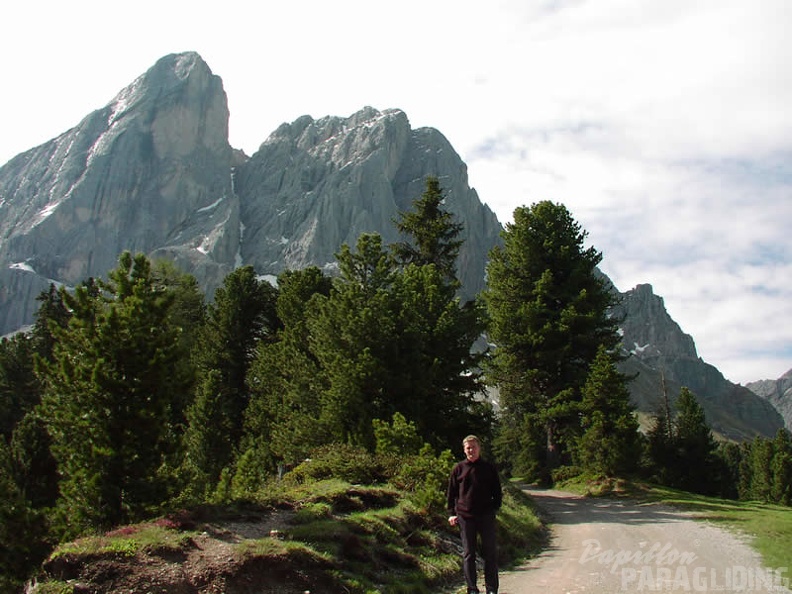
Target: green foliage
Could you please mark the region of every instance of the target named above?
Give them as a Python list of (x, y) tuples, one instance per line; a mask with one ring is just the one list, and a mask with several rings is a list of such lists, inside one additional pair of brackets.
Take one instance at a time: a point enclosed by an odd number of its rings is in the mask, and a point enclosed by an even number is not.
[(663, 484), (703, 494), (715, 494), (721, 492), (721, 478), (724, 474), (721, 458), (716, 456), (717, 445), (707, 424), (704, 411), (689, 388), (683, 387), (675, 404), (675, 415), (669, 422), (663, 414), (656, 418), (654, 427), (648, 434), (650, 459), (656, 476)]
[(279, 290), (276, 305), (277, 314), (285, 326), (279, 332), (276, 341), (259, 344), (248, 374), (248, 385), (251, 401), (245, 413), (245, 434), (243, 447), (250, 447), (250, 442), (257, 442), (265, 436), (268, 448), (275, 460), (285, 464), (294, 464), (306, 458), (313, 448), (332, 441), (328, 430), (320, 421), (323, 405), (321, 396), (326, 385), (318, 362), (309, 345), (307, 323), (308, 312), (318, 296), (327, 296), (331, 289), (331, 282), (318, 268), (312, 267), (301, 271), (286, 271), (278, 277)]
[(474, 431), (483, 435), (488, 435), (492, 415), (488, 404), (476, 401), (475, 395), (482, 389), (480, 368), (481, 356), (473, 352), (473, 346), (483, 332), (483, 310), (477, 302), (471, 302), (461, 305), (444, 283), (441, 271), (433, 265), (421, 266), (410, 265), (406, 267), (396, 279), (393, 290), (396, 301), (398, 361), (393, 363), (397, 371), (390, 382), (400, 409), (405, 416), (415, 422), (420, 436), (426, 441), (439, 448), (449, 443), (458, 443), (464, 435)]
[(24, 333), (17, 333), (13, 337), (0, 339), (0, 436), (9, 442), (15, 426), (22, 418), (40, 402), (41, 388), (33, 372), (34, 368), (35, 341)]
[(450, 450), (445, 450), (438, 456), (434, 452), (429, 444), (424, 444), (418, 455), (408, 456), (404, 458), (395, 475), (391, 480), (394, 485), (409, 492), (411, 501), (420, 509), (426, 512), (438, 512), (446, 508), (445, 491), (451, 471), (456, 461)]
[[(602, 256), (594, 248), (584, 248), (585, 234), (564, 206), (546, 201), (514, 210), (514, 223), (507, 224), (503, 236), (503, 246), (492, 249), (487, 269), (488, 287), (484, 294), (489, 316), (489, 330), (492, 341), (497, 345), (488, 368), (488, 381), (499, 387), (502, 412), (501, 450), (507, 442), (511, 450), (509, 455), (519, 457), (521, 468), (536, 467), (539, 478), (547, 478), (552, 467), (567, 460), (580, 429), (579, 418), (581, 391), (600, 345), (611, 351), (618, 342), (615, 320), (607, 316), (614, 299), (595, 269)], [(544, 444), (544, 456), (532, 463), (540, 444)]]
[(732, 449), (732, 454), (726, 461), (730, 476), (738, 476), (738, 495), (741, 500), (752, 500), (785, 505), (792, 505), (792, 438), (788, 430), (780, 429), (773, 440), (757, 436), (753, 441)]
[(479, 386), (479, 376), (471, 349), (481, 330), (479, 310), (473, 305), (459, 307), (434, 265), (418, 267), (411, 265), (402, 271), (396, 269), (379, 236), (362, 235), (354, 252), (345, 245), (338, 257), (342, 273), (329, 296), (314, 298), (307, 320), (310, 352), (314, 354), (325, 387), (320, 396), (319, 428), (337, 442), (350, 442), (374, 449), (373, 420), (391, 418), (396, 411), (415, 422), (421, 439), (436, 445), (459, 440), (472, 425), (477, 428), (485, 424), (488, 410), (475, 404), (474, 395)]
[(23, 495), (18, 489), (13, 477), (10, 453), (4, 439), (0, 439), (0, 575), (5, 582), (0, 581), (0, 585), (5, 585), (8, 591), (19, 587), (34, 567), (45, 558), (48, 545), (46, 538), (46, 527), (43, 516), (31, 508)]
[(382, 462), (371, 455), (366, 449), (359, 446), (343, 444), (334, 444), (320, 447), (311, 453), (310, 457), (294, 468), (292, 472), (288, 474), (290, 480), (299, 482), (316, 481), (333, 478), (357, 484), (374, 484), (384, 482), (385, 477)]
[(156, 550), (159, 553), (182, 550), (189, 542), (194, 533), (182, 531), (167, 525), (167, 521), (160, 521), (120, 527), (100, 535), (86, 536), (70, 542), (59, 545), (52, 553), (50, 559), (56, 559), (61, 556), (76, 555), (90, 556), (111, 555), (118, 555), (128, 557), (133, 557), (141, 552)]
[(50, 581), (38, 585), (35, 590), (35, 594), (74, 594), (74, 586), (72, 583), (59, 581)]
[(638, 425), (630, 399), (626, 376), (616, 370), (614, 357), (601, 345), (593, 363), (583, 390), (581, 427), (583, 432), (577, 444), (576, 459), (585, 472), (602, 473), (607, 476), (622, 476), (634, 473), (637, 467), (640, 453)]
[(505, 483), (503, 487), (503, 502), (500, 510), (497, 515), (499, 559), (502, 561), (525, 558), (540, 551), (547, 542), (547, 531), (537, 515), (536, 508), (533, 500), (522, 491), (516, 483)]
[(189, 478), (187, 482), (187, 491), (198, 501), (213, 489), (219, 479), (220, 473), (229, 460), (231, 455), (228, 437), (231, 431), (231, 420), (224, 413), (226, 403), (229, 398), (219, 370), (211, 369), (204, 373), (197, 387), (194, 400), (187, 411), (188, 426), (184, 436), (185, 459), (182, 466)]
[(15, 426), (10, 447), (13, 473), (17, 486), (34, 509), (44, 509), (53, 507), (56, 503), (59, 493), (57, 464), (51, 452), (52, 442), (45, 420), (38, 409), (33, 409)]
[(413, 421), (408, 422), (406, 418), (397, 411), (393, 416), (392, 425), (379, 419), (374, 419), (373, 424), (376, 443), (375, 450), (376, 454), (411, 455), (418, 454), (423, 444)]
[(395, 304), (390, 291), (395, 273), (392, 260), (383, 249), (380, 235), (364, 235), (359, 239), (355, 253), (345, 244), (338, 256), (341, 275), (329, 297), (316, 296), (307, 321), (310, 348), (317, 360), (327, 387), (320, 396), (322, 404), (319, 423), (332, 437), (333, 441), (354, 443), (373, 449), (372, 421), (376, 418), (389, 418), (395, 410), (395, 400), (391, 394), (394, 385), (399, 344), (394, 312)]
[(238, 459), (231, 485), (231, 495), (235, 500), (250, 498), (264, 488), (267, 482), (272, 475), (271, 455), (264, 446), (248, 448)]
[(64, 302), (62, 295), (54, 283), (50, 283), (48, 290), (41, 293), (37, 298), (40, 304), (35, 316), (35, 322), (32, 333), (36, 353), (46, 360), (51, 360), (54, 345), (56, 341), (54, 334), (54, 328), (65, 328), (71, 316), (69, 309)]
[(432, 264), (454, 288), (459, 284), (456, 278), (456, 263), (462, 242), (458, 237), (463, 229), (463, 224), (453, 221), (453, 215), (442, 208), (445, 196), (437, 177), (429, 176), (426, 181), (426, 189), (420, 198), (412, 202), (413, 211), (400, 212), (396, 225), (399, 232), (409, 237), (411, 241), (402, 242), (393, 246), (393, 252), (400, 263), (405, 266), (412, 264), (420, 266)]
[[(192, 275), (181, 272), (170, 261), (158, 260), (152, 266), (152, 278), (155, 285), (168, 292), (173, 298), (168, 310), (168, 323), (178, 330), (179, 353), (190, 353), (199, 340), (206, 321), (207, 310), (204, 297), (196, 279)], [(192, 356), (184, 356), (179, 358), (173, 370), (174, 375), (186, 386), (179, 399), (173, 403), (173, 426), (181, 428), (185, 423), (185, 412), (194, 391), (195, 377), (195, 362)], [(178, 439), (175, 435), (174, 442)]]
[(743, 488), (743, 481), (741, 468), (743, 464), (743, 445), (732, 442), (722, 442), (717, 445), (715, 453), (719, 470), (719, 478), (720, 489), (719, 496), (730, 499), (738, 499)]
[[(252, 399), (245, 415), (245, 445), (266, 435), (274, 459), (287, 465), (301, 461), (313, 448), (330, 443), (349, 443), (375, 450), (374, 419), (391, 419), (396, 412), (414, 424), (418, 435), (414, 448), (427, 441), (437, 448), (474, 430), (486, 435), (492, 410), (473, 398), (480, 388), (479, 357), (470, 351), (483, 330), (481, 309), (474, 302), (462, 306), (456, 298), (452, 264), (459, 246), (454, 238), (460, 230), (439, 207), (441, 200), (434, 196), (418, 205), (416, 213), (403, 213), (404, 232), (416, 239), (419, 247), (399, 264), (376, 234), (361, 234), (354, 249), (345, 244), (337, 254), (340, 276), (331, 282), (316, 268), (284, 273), (278, 278), (279, 292), (276, 309), (283, 326), (273, 341), (260, 344), (247, 381)], [(442, 270), (433, 260), (443, 260)]]
[(225, 278), (222, 286), (216, 290), (214, 303), (208, 307), (207, 322), (202, 328), (195, 354), (198, 370), (198, 381), (195, 399), (186, 412), (188, 426), (184, 441), (187, 453), (185, 467), (194, 491), (199, 494), (212, 491), (216, 486), (222, 469), (234, 464), (243, 436), (244, 417), (250, 398), (247, 386), (247, 375), (259, 344), (273, 339), (280, 325), (275, 309), (277, 290), (268, 283), (257, 279), (253, 267), (247, 266), (235, 270)]
[(296, 512), (294, 522), (299, 524), (303, 524), (316, 521), (322, 519), (326, 519), (330, 517), (332, 513), (332, 506), (326, 502), (308, 502), (301, 506)]
[(72, 313), (67, 326), (49, 325), (56, 339), (51, 360), (42, 362), (41, 371), (45, 387), (42, 411), (52, 438), (52, 451), (61, 476), (59, 505), (66, 533), (109, 525), (139, 517), (167, 499), (171, 484), (159, 471), (174, 447), (172, 422), (174, 401), (181, 399), (185, 389), (182, 379), (172, 369), (185, 354), (179, 351), (178, 329), (168, 322), (172, 295), (153, 281), (149, 260), (126, 253), (119, 258), (119, 267), (110, 273), (108, 282), (91, 282), (78, 286), (73, 295), (61, 289), (61, 297)]

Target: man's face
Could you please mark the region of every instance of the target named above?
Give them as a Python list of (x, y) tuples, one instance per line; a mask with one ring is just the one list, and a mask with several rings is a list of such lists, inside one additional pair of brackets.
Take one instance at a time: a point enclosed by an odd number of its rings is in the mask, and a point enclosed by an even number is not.
[(479, 458), (480, 454), (480, 446), (478, 442), (473, 440), (465, 442), (463, 445), (465, 455), (468, 461), (475, 462)]

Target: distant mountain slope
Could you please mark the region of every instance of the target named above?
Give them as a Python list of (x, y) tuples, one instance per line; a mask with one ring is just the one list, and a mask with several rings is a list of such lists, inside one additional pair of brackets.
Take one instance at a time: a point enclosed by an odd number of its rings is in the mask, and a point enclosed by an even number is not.
[(748, 383), (745, 387), (765, 399), (775, 407), (783, 417), (786, 423), (786, 427), (792, 429), (792, 369), (776, 380), (764, 380)]
[(768, 401), (759, 398), (747, 388), (729, 382), (715, 367), (706, 363), (698, 356), (692, 337), (684, 333), (668, 314), (661, 297), (654, 295), (651, 285), (643, 284), (622, 294), (622, 302), (613, 312), (622, 322), (624, 348), (632, 355), (622, 365), (622, 372), (638, 375), (630, 390), (639, 410), (651, 414), (660, 412), (664, 406), (664, 389), (672, 405), (682, 386), (686, 386), (696, 395), (705, 412), (708, 424), (724, 438), (738, 440), (750, 439), (757, 435), (771, 436), (784, 425), (784, 419)]
[[(301, 117), (276, 129), (251, 158), (232, 148), (228, 141), (228, 105), (222, 83), (196, 52), (168, 55), (124, 89), (108, 105), (89, 114), (78, 125), (50, 141), (21, 154), (0, 168), (0, 335), (32, 322), (39, 293), (51, 283), (73, 285), (90, 277), (106, 277), (124, 249), (170, 259), (195, 276), (209, 297), (230, 271), (241, 265), (253, 265), (262, 276), (314, 264), (332, 271), (336, 253), (344, 242), (353, 245), (362, 232), (379, 232), (388, 243), (399, 239), (392, 221), (424, 192), (426, 176), (437, 175), (446, 194), (446, 207), (465, 225), (458, 269), (465, 297), (472, 298), (484, 287), (488, 251), (500, 241), (501, 224), (469, 185), (466, 165), (440, 131), (430, 128), (412, 129), (406, 114), (398, 109), (378, 110), (367, 106), (349, 117)], [(696, 355), (693, 339), (681, 331), (647, 284), (627, 292), (615, 314), (623, 317), (624, 344), (635, 353), (625, 368), (642, 373), (630, 389), (641, 411), (653, 413), (661, 396), (660, 372), (664, 374), (671, 397), (676, 396), (680, 385), (687, 385), (698, 395), (714, 429), (734, 439), (773, 434), (784, 420), (765, 400), (730, 382)]]

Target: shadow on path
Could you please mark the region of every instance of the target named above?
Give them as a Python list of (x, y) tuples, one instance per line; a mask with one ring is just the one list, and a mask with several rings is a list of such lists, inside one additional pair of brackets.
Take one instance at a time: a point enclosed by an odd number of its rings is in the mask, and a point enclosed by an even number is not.
[(588, 497), (553, 490), (525, 487), (524, 491), (535, 500), (540, 510), (551, 523), (567, 525), (597, 523), (640, 524), (651, 524), (683, 521), (679, 511), (660, 504), (650, 503), (642, 503), (605, 497), (601, 498)]

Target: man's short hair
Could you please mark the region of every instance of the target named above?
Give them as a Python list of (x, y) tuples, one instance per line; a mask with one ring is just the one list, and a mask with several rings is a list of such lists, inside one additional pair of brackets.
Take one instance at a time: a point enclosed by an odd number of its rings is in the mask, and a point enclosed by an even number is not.
[(480, 445), (480, 441), (478, 437), (475, 435), (473, 435), (472, 434), (465, 437), (462, 442), (463, 445), (467, 443), (468, 442), (474, 441)]

